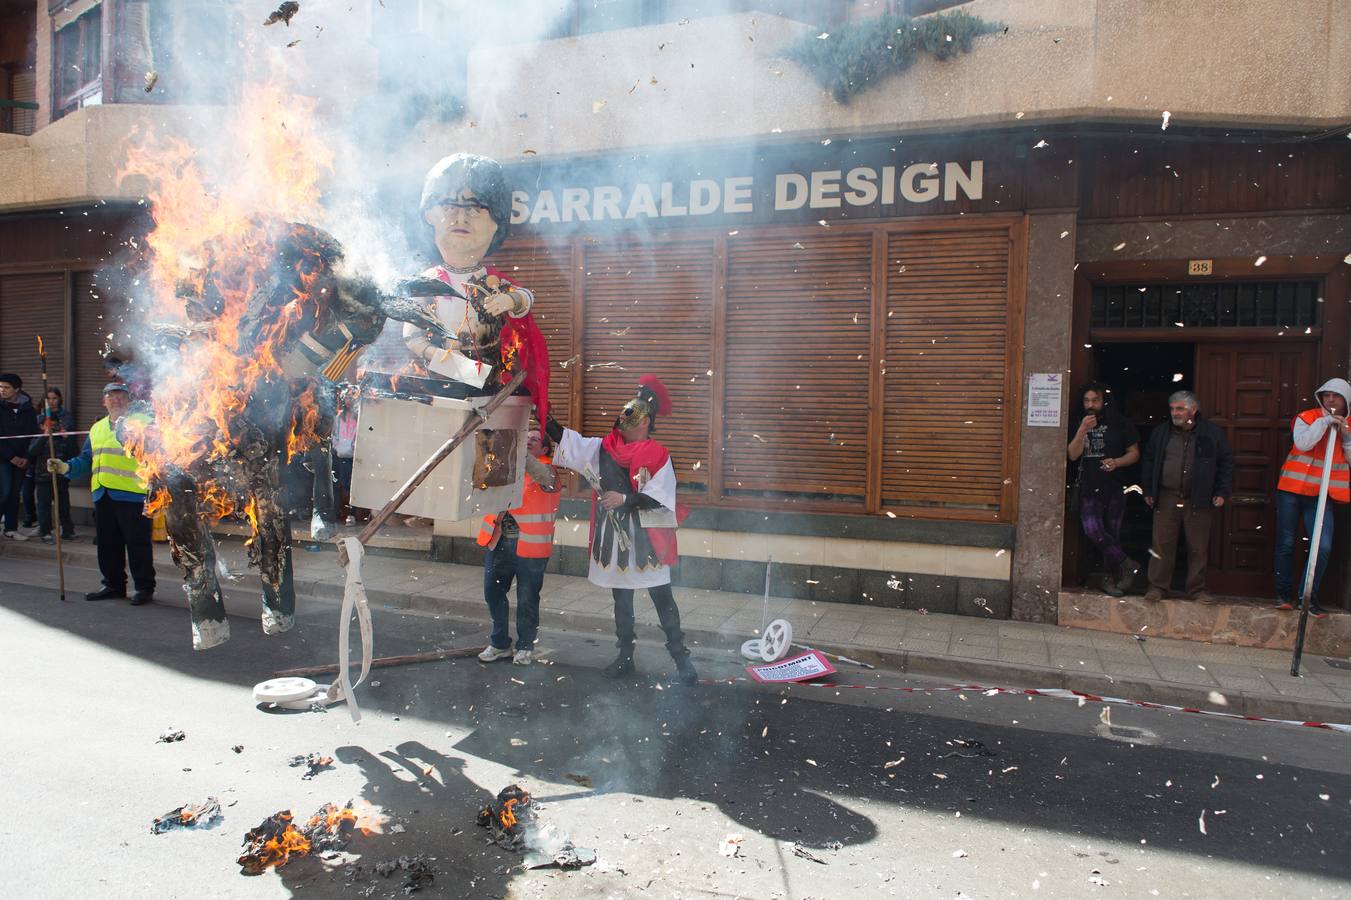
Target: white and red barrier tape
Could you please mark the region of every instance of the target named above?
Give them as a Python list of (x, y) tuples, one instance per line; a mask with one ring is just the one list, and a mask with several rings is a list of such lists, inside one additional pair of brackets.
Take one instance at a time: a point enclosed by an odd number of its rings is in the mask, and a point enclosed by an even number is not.
[[(784, 682), (783, 685), (828, 689), (851, 689), (911, 693), (978, 692), (986, 696), (1007, 695), (1035, 696), (1077, 700), (1080, 704), (1097, 703), (1133, 706), (1138, 708), (1190, 713), (1229, 719), (1322, 729), (1351, 735), (1351, 724), (1280, 719), (1142, 701), (1104, 696), (1068, 689), (1046, 688), (1009, 688), (970, 684), (949, 685), (934, 687), (906, 687), (883, 685), (844, 684), (832, 682)], [(750, 678), (739, 677), (731, 679), (705, 680), (706, 684), (756, 683)]]

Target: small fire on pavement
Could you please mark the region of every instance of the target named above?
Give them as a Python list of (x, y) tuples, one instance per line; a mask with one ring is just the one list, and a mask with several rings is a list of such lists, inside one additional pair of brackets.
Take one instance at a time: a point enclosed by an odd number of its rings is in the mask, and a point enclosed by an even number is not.
[(523, 841), (526, 825), (533, 817), (530, 795), (518, 785), (511, 784), (501, 790), (493, 801), (481, 807), (475, 820), (479, 826), (490, 828), (493, 840), (504, 848), (514, 849)]
[(297, 828), (290, 810), (279, 811), (266, 819), (257, 827), (247, 832), (244, 838), (244, 851), (237, 860), (244, 875), (259, 875), (274, 866), (279, 867), (298, 857), (342, 851), (357, 830), (368, 835), (372, 829), (359, 821), (357, 813), (350, 800), (344, 808), (328, 802), (301, 826)]

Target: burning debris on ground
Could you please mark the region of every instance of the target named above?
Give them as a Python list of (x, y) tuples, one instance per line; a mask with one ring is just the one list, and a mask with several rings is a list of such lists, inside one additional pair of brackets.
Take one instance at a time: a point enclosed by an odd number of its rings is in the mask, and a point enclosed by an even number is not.
[(521, 848), (528, 822), (534, 819), (534, 811), (529, 793), (517, 785), (511, 784), (501, 790), (493, 801), (482, 806), (477, 813), (476, 825), (489, 828), (493, 841), (505, 849), (513, 850)]
[(302, 780), (309, 780), (322, 771), (332, 768), (333, 757), (314, 753), (306, 755), (296, 755), (287, 760), (290, 767), (308, 766), (307, 770), (302, 776)]
[(279, 811), (245, 834), (243, 844), (245, 848), (237, 860), (244, 875), (259, 875), (272, 866), (280, 867), (293, 859), (304, 856), (336, 853), (345, 849), (349, 840), (358, 828), (357, 815), (350, 800), (345, 807), (339, 807), (332, 803), (325, 804), (299, 828), (295, 824), (290, 810)]
[(191, 803), (178, 807), (155, 818), (150, 829), (152, 834), (160, 834), (178, 828), (209, 828), (223, 819), (220, 803), (217, 797), (210, 797), (199, 803)]
[(171, 743), (183, 741), (186, 736), (184, 731), (177, 729), (171, 727), (162, 732), (157, 739), (156, 743)]

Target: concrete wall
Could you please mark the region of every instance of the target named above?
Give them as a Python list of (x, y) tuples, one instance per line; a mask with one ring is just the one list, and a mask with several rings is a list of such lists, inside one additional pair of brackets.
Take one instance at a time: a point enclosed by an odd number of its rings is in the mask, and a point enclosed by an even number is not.
[(805, 135), (945, 131), (976, 125), (1094, 119), (1160, 123), (1167, 109), (1174, 125), (1265, 125), (1318, 131), (1351, 120), (1351, 19), (1344, 0), (1211, 0), (1194, 4), (1169, 0), (974, 0), (962, 9), (1009, 25), (1008, 33), (979, 38), (972, 53), (942, 62), (926, 59), (840, 106), (799, 66), (775, 55), (790, 42), (818, 29), (765, 14), (752, 13), (556, 40), (530, 47), (504, 66), (501, 48), (485, 48), (470, 57), (468, 122), (429, 131), (427, 138), (438, 153), (455, 146), (509, 158), (531, 149), (539, 154), (581, 154), (626, 147), (742, 139), (787, 140)]
[[(1013, 619), (1052, 623), (1056, 622), (1063, 553), (1062, 538), (1065, 521), (1065, 427), (1030, 427), (1021, 425), (1019, 501), (1011, 585)], [(1071, 211), (1029, 215), (1027, 290), (1024, 325), (1023, 384), (1032, 373), (1065, 373), (1069, 371), (1073, 290), (1076, 215)], [(1026, 422), (1026, 399), (1022, 422)]]
[[(1288, 214), (1255, 216), (1239, 218), (1206, 218), (1081, 224), (1077, 234), (1077, 261), (1084, 262), (1128, 260), (1154, 260), (1220, 257), (1301, 256), (1344, 254), (1351, 249), (1351, 215)], [(1126, 243), (1127, 253), (1114, 249), (1122, 243)]]

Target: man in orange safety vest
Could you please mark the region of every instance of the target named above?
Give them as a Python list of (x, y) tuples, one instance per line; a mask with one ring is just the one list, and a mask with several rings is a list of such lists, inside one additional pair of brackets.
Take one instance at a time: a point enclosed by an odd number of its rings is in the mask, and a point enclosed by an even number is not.
[[(1275, 570), (1278, 609), (1292, 610), (1303, 586), (1303, 579), (1296, 585), (1293, 570), (1294, 549), (1301, 517), (1307, 535), (1312, 539), (1323, 472), (1329, 429), (1335, 430), (1328, 500), (1340, 504), (1351, 502), (1351, 469), (1347, 466), (1351, 453), (1351, 430), (1347, 423), (1348, 407), (1351, 403), (1351, 386), (1345, 379), (1333, 378), (1322, 385), (1316, 393), (1318, 406), (1302, 412), (1292, 420), (1292, 446), (1281, 469), (1276, 494), (1277, 520)], [(1318, 588), (1327, 565), (1333, 541), (1333, 509), (1327, 508), (1323, 519), (1309, 613), (1320, 619), (1327, 614), (1316, 600)]]
[[(539, 602), (545, 571), (552, 549), (561, 483), (552, 465), (540, 432), (532, 430), (528, 440), (522, 504), (514, 509), (483, 518), (477, 540), (478, 544), (487, 548), (484, 564), (484, 596), (493, 623), (489, 644), (477, 658), (485, 663), (511, 658), (515, 665), (530, 665), (539, 622)], [(517, 593), (517, 638), (513, 652), (510, 636), (508, 593), (514, 580)]]

